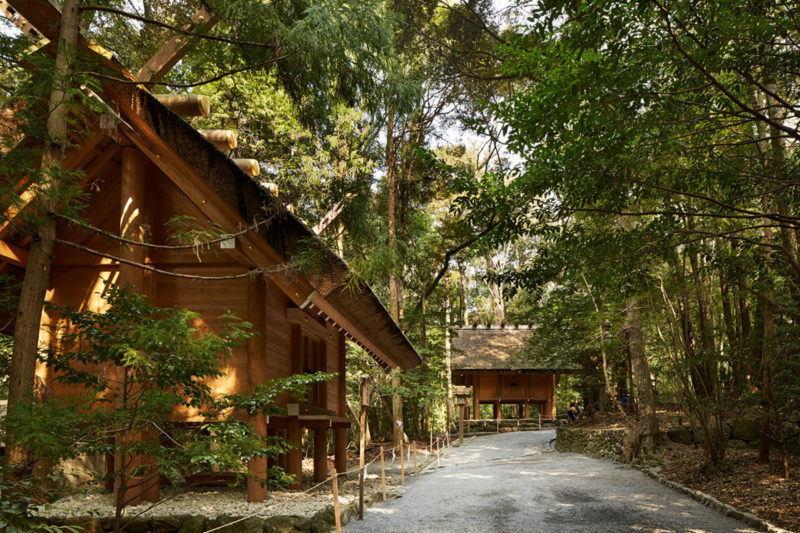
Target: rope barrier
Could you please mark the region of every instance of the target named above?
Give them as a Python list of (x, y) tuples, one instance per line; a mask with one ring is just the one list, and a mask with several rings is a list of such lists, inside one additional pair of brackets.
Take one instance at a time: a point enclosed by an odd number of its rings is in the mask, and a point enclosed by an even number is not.
[[(233, 521), (205, 531), (204, 533), (211, 533), (228, 527), (259, 515), (279, 504), (273, 503), (253, 513), (239, 518)], [(333, 480), (333, 476), (328, 476), (326, 479), (301, 492), (295, 493), (296, 494), (306, 494), (312, 491), (326, 483)], [(367, 467), (381, 457), (378, 455), (364, 465), (364, 480), (366, 480)], [(337, 478), (360, 470), (360, 466), (341, 473), (336, 473)], [(395, 446), (392, 449), (394, 455)]]

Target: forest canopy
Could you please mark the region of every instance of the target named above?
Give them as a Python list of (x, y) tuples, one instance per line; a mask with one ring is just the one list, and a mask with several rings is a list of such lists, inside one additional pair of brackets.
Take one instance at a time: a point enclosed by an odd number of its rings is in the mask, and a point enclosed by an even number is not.
[[(258, 159), (261, 179), (311, 228), (331, 216), (319, 236), (353, 268), (356, 281), (368, 283), (422, 355), (422, 366), (406, 373), (386, 375), (358, 349), (350, 348), (349, 394), (355, 398), (358, 374), (373, 373), (380, 395), (396, 401), (370, 414), (374, 433), (401, 439), (404, 431), (420, 436), (453, 420), (448, 343), (454, 326), (477, 323), (533, 325), (526, 353), (531, 361), (557, 361), (581, 368), (580, 377), (558, 393), (562, 413), (568, 401), (583, 399), (589, 412), (621, 411), (623, 397), (639, 409), (626, 420), (642, 434), (644, 448), (658, 444), (658, 405), (687, 413), (712, 466), (725, 461), (727, 418), (744, 411), (761, 421), (762, 459), (774, 443), (781, 449), (788, 477), (784, 424), (798, 415), (800, 284), (798, 189), (800, 5), (757, 1), (659, 2), (374, 0), (176, 1), (110, 1), (79, 2), (81, 35), (107, 50), (134, 74), (171, 38), (192, 39), (193, 46), (172, 69), (144, 85), (154, 93), (207, 95), (214, 113), (189, 119), (197, 129), (235, 129), (240, 140), (230, 157)], [(117, 79), (99, 66), (77, 61), (70, 72), (44, 66), (53, 59), (30, 51), (34, 43), (6, 20), (0, 35), (2, 173), (7, 178), (32, 162), (9, 156), (22, 137), (50, 140), (40, 117), (59, 75), (70, 79), (67, 104), (94, 105), (89, 92)], [(80, 216), (84, 193), (65, 185), (51, 198), (68, 216)], [(3, 277), (2, 316), (15, 314), (19, 280)], [(3, 179), (0, 191), (5, 207), (21, 203), (14, 179)], [(44, 234), (48, 223), (40, 211), (21, 222), (30, 235)], [(23, 348), (4, 337), (0, 346), (0, 371)], [(46, 189), (53, 175), (74, 184), (74, 175), (43, 172), (31, 176)], [(206, 9), (216, 20), (191, 21), (198, 9)], [(85, 126), (74, 120), (63, 127), (73, 133)], [(41, 150), (23, 156), (42, 160)]]

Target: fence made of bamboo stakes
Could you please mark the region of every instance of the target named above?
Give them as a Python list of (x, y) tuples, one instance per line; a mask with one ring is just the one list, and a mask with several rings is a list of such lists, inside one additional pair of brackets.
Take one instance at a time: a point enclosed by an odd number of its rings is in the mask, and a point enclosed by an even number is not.
[(335, 529), (336, 533), (341, 533), (341, 521), (339, 508), (338, 487), (338, 477), (337, 472), (335, 468), (332, 468), (332, 476), (333, 495), (334, 505), (335, 525)]
[(384, 455), (384, 449), (382, 445), (380, 448), (381, 474), (382, 490), (382, 497), (383, 501), (387, 501), (386, 486), (385, 468)]
[(401, 437), (399, 449), (400, 457), (401, 479), (401, 485), (405, 485), (405, 479), (404, 460), (403, 441)]
[[(259, 509), (258, 511), (238, 518), (230, 522), (226, 523), (204, 532), (205, 533), (213, 533), (227, 528), (263, 513), (264, 509)], [(333, 480), (333, 475), (305, 490), (300, 494), (308, 494), (312, 492), (323, 484)], [(348, 471), (336, 475), (346, 475), (350, 473), (354, 473), (361, 470), (360, 468), (355, 468)], [(378, 455), (366, 464), (367, 466), (378, 460)], [(139, 516), (142, 512), (132, 517), (135, 518)]]

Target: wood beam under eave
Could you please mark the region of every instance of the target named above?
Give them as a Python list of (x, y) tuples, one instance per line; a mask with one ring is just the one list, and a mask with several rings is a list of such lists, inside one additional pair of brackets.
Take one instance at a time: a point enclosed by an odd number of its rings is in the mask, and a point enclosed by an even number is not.
[(16, 266), (26, 267), (28, 258), (28, 252), (22, 248), (9, 244), (4, 241), (0, 240), (0, 259)]
[(374, 358), (379, 359), (387, 366), (394, 368), (399, 365), (386, 354), (354, 325), (342, 315), (317, 292), (313, 292), (307, 302), (312, 304), (343, 327), (351, 339), (371, 354)]

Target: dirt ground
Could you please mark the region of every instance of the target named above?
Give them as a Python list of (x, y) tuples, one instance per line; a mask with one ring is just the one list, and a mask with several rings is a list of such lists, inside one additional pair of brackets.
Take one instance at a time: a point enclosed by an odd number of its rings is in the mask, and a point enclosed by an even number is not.
[(742, 510), (750, 512), (780, 527), (794, 531), (800, 531), (800, 456), (790, 456), (790, 473), (795, 476), (787, 480), (782, 478), (782, 468), (778, 451), (773, 449), (770, 465), (757, 464), (758, 450), (729, 449), (726, 453), (726, 465), (710, 476), (703, 474), (701, 468), (704, 459), (702, 449), (686, 445), (675, 445), (661, 452), (665, 466), (660, 473), (669, 479), (708, 494), (723, 502)]
[[(705, 474), (702, 467), (704, 463), (703, 449), (698, 446), (671, 443), (661, 449), (656, 460), (662, 467), (661, 474), (671, 480), (701, 491), (741, 510), (750, 512), (780, 527), (800, 533), (800, 456), (790, 456), (790, 480), (782, 479), (782, 467), (778, 450), (773, 448), (769, 466), (757, 463), (758, 450), (742, 449), (728, 449), (726, 453), (726, 464), (716, 472), (710, 475)], [(625, 422), (619, 412), (583, 418), (572, 423), (571, 427), (598, 428), (625, 428)], [(676, 427), (687, 420), (682, 420), (674, 413), (660, 410), (658, 414), (662, 431)]]

